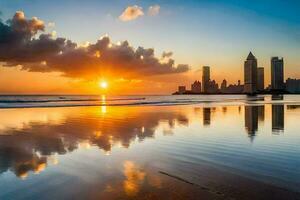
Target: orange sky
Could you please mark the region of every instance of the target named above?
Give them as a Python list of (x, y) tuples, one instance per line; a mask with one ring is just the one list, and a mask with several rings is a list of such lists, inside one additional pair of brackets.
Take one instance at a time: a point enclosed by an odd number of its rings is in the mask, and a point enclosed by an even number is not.
[[(181, 74), (163, 75), (153, 76), (146, 79), (134, 79), (130, 80), (126, 79), (110, 77), (110, 78), (105, 77), (89, 81), (64, 77), (59, 73), (51, 72), (53, 73), (31, 72), (23, 71), (16, 67), (14, 68), (0, 67), (0, 90), (2, 94), (99, 94), (104, 93), (116, 95), (127, 94), (169, 94), (177, 90), (178, 85), (185, 85), (189, 88), (192, 82), (197, 79), (201, 81), (201, 71), (194, 70)], [(225, 77), (231, 83), (235, 82), (239, 79), (243, 80), (243, 66), (238, 70), (232, 69), (232, 71), (226, 72), (213, 68), (211, 74), (212, 78), (217, 80), (220, 83)], [(108, 82), (109, 86), (105, 91), (99, 87), (99, 82), (103, 79)], [(269, 79), (270, 70), (266, 69), (265, 84), (269, 83), (270, 77)], [(287, 72), (285, 76), (300, 77), (300, 74), (290, 73)]]

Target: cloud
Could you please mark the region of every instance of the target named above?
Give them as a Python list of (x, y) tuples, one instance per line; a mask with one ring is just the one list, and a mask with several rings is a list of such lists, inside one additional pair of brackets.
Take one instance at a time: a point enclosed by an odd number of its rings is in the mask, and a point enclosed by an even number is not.
[[(19, 11), (14, 15), (12, 19), (5, 23), (0, 22), (0, 62), (3, 62), (5, 67), (21, 66), (21, 69), (33, 72), (61, 72), (64, 76), (89, 79), (98, 77), (101, 75), (112, 75), (117, 78), (139, 78), (154, 75), (179, 73), (189, 71), (189, 66), (185, 64), (181, 64), (175, 65), (175, 61), (169, 58), (162, 63), (159, 58), (155, 57), (154, 48), (146, 48), (142, 47), (134, 48), (130, 45), (128, 41), (124, 41), (117, 44), (112, 43), (109, 37), (105, 36), (94, 43), (88, 43), (82, 46), (65, 38), (59, 37), (55, 38), (52, 34), (44, 33), (45, 26), (43, 21), (35, 17), (31, 19), (26, 19), (24, 13)], [(165, 53), (165, 56), (169, 56), (171, 53)]]
[(137, 18), (142, 16), (144, 15), (143, 8), (136, 5), (132, 6), (128, 6), (119, 17), (120, 20), (123, 21), (129, 21), (137, 19)]
[(158, 5), (152, 5), (154, 6), (150, 6), (148, 10), (148, 15), (151, 16), (155, 16), (159, 14), (160, 10), (160, 6)]
[(55, 27), (55, 23), (54, 22), (50, 22), (46, 25), (50, 28), (51, 28)]
[(172, 56), (173, 54), (173, 52), (169, 51), (171, 52), (165, 52), (165, 50), (162, 54), (162, 59), (168, 58)]

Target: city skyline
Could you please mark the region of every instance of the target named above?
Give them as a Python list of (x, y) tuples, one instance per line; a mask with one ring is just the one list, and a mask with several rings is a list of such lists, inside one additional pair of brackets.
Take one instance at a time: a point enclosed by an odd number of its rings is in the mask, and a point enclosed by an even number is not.
[[(299, 38), (299, 3), (294, 1), (273, 1), (255, 2), (246, 0), (242, 2), (209, 0), (180, 2), (176, 0), (168, 2), (160, 1), (96, 1), (92, 0), (85, 2), (76, 1), (72, 2), (60, 1), (43, 2), (34, 0), (24, 1), (5, 1), (0, 1), (1, 27), (11, 28), (7, 21), (11, 21), (16, 14), (29, 22), (36, 22), (40, 25), (31, 34), (29, 39), (38, 39), (41, 34), (49, 34), (53, 40), (60, 38), (70, 41), (72, 45), (76, 45), (77, 51), (79, 47), (84, 51), (90, 49), (87, 54), (77, 57), (77, 64), (60, 59), (50, 59), (49, 54), (44, 53), (45, 60), (41, 59), (36, 63), (31, 63), (38, 58), (32, 54), (30, 49), (22, 49), (22, 54), (16, 61), (17, 55), (4, 55), (6, 47), (1, 51), (0, 82), (0, 94), (98, 94), (104, 91), (98, 86), (100, 81), (108, 83), (106, 93), (115, 94), (168, 94), (176, 89), (179, 84), (187, 85), (201, 75), (201, 67), (207, 65), (213, 67), (214, 71), (211, 75), (220, 84), (225, 76), (229, 85), (234, 83), (244, 75), (241, 66), (245, 55), (250, 50), (255, 53), (259, 62), (257, 67), (265, 67), (265, 86), (271, 81), (271, 71), (269, 67), (269, 58), (279, 55), (285, 58), (285, 77), (300, 78), (299, 53), (300, 55)], [(91, 47), (99, 43), (103, 38), (109, 39), (109, 46), (114, 48), (103, 51)], [(93, 59), (84, 60), (91, 56), (104, 59), (124, 54), (124, 57), (114, 57), (117, 62), (107, 61), (100, 64)], [(132, 54), (136, 54), (130, 62), (121, 60)], [(68, 8), (61, 12), (56, 12), (62, 8)], [(147, 65), (147, 61), (157, 63)], [(1, 34), (8, 33), (1, 29)], [(143, 64), (135, 57), (143, 60)], [(32, 52), (39, 51), (32, 48)], [(132, 16), (129, 11), (134, 11)]]
[(202, 82), (196, 80), (191, 86), (191, 90), (188, 90), (185, 85), (180, 85), (177, 92), (172, 94), (251, 94), (249, 95), (258, 94), (262, 94), (271, 93), (275, 94), (286, 93), (300, 93), (300, 79), (292, 79), (288, 77), (285, 82), (284, 71), (284, 58), (275, 57), (271, 57), (270, 61), (271, 75), (271, 82), (265, 87), (265, 67), (258, 67), (258, 61), (251, 51), (250, 51), (244, 63), (244, 84), (241, 84), (241, 80), (239, 79), (236, 84), (228, 84), (226, 78), (224, 78), (220, 85), (216, 81), (210, 77), (210, 66), (202, 66)]

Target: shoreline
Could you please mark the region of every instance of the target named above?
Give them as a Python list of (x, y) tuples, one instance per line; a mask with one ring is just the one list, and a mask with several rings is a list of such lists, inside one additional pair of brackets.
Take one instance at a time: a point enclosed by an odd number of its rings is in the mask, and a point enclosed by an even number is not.
[[(32, 108), (44, 108), (67, 107), (84, 107), (97, 106), (101, 107), (106, 106), (168, 106), (191, 105), (215, 104), (240, 105), (248, 105), (271, 104), (278, 104), (298, 105), (300, 101), (294, 100), (297, 99), (298, 95), (286, 94), (288, 95), (275, 95), (279, 98), (275, 98), (270, 95), (261, 95), (249, 96), (244, 94), (242, 95), (232, 95), (232, 97), (228, 94), (225, 95), (213, 94), (208, 95), (204, 94), (198, 95), (194, 94), (189, 97), (185, 98), (183, 97), (187, 95), (173, 95), (151, 96), (140, 96), (144, 98), (125, 99), (125, 98), (101, 100), (81, 99), (62, 99), (56, 100), (38, 99), (31, 99), (27, 100), (26, 98), (21, 100), (8, 99), (3, 102), (0, 101), (0, 109)], [(224, 96), (223, 98), (220, 96)]]
[(279, 95), (277, 96), (282, 95), (300, 95), (300, 93), (259, 93), (253, 94), (237, 93), (186, 93), (180, 94), (176, 92), (171, 94), (172, 95), (244, 95), (249, 96), (266, 95)]

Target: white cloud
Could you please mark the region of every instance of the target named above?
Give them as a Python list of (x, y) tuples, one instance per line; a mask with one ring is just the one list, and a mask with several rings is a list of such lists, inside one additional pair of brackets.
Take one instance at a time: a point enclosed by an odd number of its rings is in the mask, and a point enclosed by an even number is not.
[(132, 6), (128, 6), (119, 17), (120, 20), (123, 21), (129, 21), (137, 19), (137, 18), (142, 16), (144, 15), (143, 8), (136, 5)]
[(54, 22), (50, 22), (46, 25), (50, 28), (51, 28), (55, 27), (55, 23)]
[(57, 36), (57, 32), (54, 30), (51, 32), (51, 36), (54, 38)]
[(151, 16), (155, 16), (159, 14), (160, 10), (160, 6), (158, 5), (152, 5), (154, 6), (150, 6), (148, 10), (148, 15)]

